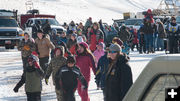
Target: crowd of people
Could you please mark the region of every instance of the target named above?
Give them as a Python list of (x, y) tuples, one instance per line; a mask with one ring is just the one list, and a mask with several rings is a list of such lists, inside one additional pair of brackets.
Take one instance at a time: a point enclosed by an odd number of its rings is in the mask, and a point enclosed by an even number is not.
[(151, 16), (146, 16), (139, 30), (137, 30), (132, 27), (128, 28), (123, 24), (120, 28), (116, 22), (112, 26), (104, 25), (101, 20), (98, 22), (93, 22), (91, 16), (87, 21), (84, 26), (82, 23), (76, 24), (72, 20), (68, 26), (65, 22), (63, 26), (65, 28), (60, 33), (55, 29), (51, 29), (48, 20), (44, 27), (39, 27), (36, 31), (32, 33), (32, 39), (28, 33), (24, 33), (24, 39), (19, 43), (18, 48), (22, 55), (23, 69), (23, 73), (21, 79), (17, 84), (13, 90), (18, 93), (18, 89), (25, 83), (25, 91), (27, 95), (27, 101), (41, 101), (42, 82), (43, 79), (48, 86), (49, 78), (51, 75), (58, 101), (75, 101), (74, 93), (77, 89), (82, 101), (90, 101), (88, 94), (88, 89), (89, 83), (91, 79), (91, 68), (95, 76), (95, 81), (97, 85), (97, 89), (103, 89), (104, 101), (121, 101), (133, 83), (132, 80), (132, 72), (128, 62), (130, 58), (128, 56), (130, 49), (134, 51), (135, 46), (141, 55), (143, 53), (149, 54), (159, 50), (163, 51), (165, 49), (164, 42), (164, 38), (169, 38), (169, 49), (170, 53), (179, 53), (179, 27), (174, 16), (171, 18), (171, 22), (170, 22), (165, 29), (164, 25), (159, 18), (154, 22)]

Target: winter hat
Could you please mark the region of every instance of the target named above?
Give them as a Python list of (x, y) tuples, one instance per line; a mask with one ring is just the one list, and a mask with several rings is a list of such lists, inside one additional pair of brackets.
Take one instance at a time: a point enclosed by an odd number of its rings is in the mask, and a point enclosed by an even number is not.
[(55, 29), (52, 30), (52, 35), (56, 35), (57, 34), (57, 30)]
[(160, 19), (156, 19), (157, 24), (158, 23), (162, 21)]
[(176, 19), (173, 15), (171, 18), (171, 21), (176, 20)]
[(122, 51), (121, 47), (117, 44), (111, 44), (109, 48), (109, 51), (121, 52)]
[(28, 58), (28, 62), (32, 62), (33, 64), (36, 68), (40, 68), (38, 55), (35, 51), (33, 52), (32, 53)]
[(43, 31), (44, 30), (40, 29), (36, 32), (39, 33), (43, 33)]
[(26, 32), (25, 31), (24, 35), (28, 35), (30, 38), (30, 34)]
[(100, 46), (104, 49), (105, 48), (105, 44), (102, 42), (101, 42), (97, 45)]
[(86, 48), (89, 48), (88, 44), (86, 42), (82, 42), (78, 44)]
[(73, 32), (72, 36), (76, 38), (77, 38), (77, 34), (74, 34)]
[(55, 54), (58, 49), (61, 51), (61, 56), (64, 56), (65, 52), (65, 50), (63, 46), (57, 46), (54, 51)]
[(83, 39), (82, 36), (78, 36), (77, 39), (77, 43), (85, 42), (84, 41)]
[(67, 63), (76, 63), (76, 61), (74, 57), (70, 55), (70, 56), (67, 57)]

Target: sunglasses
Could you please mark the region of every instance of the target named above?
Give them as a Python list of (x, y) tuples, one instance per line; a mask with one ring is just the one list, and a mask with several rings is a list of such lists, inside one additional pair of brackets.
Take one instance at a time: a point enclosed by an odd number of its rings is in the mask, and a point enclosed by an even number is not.
[(109, 51), (109, 53), (117, 53), (117, 51)]

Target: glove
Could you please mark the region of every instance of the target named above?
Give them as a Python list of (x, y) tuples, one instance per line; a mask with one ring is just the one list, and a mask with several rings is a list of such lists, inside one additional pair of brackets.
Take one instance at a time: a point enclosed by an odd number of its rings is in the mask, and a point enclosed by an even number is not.
[(31, 48), (27, 45), (26, 45), (22, 48), (25, 48), (23, 49), (29, 51), (30, 49)]
[(45, 82), (47, 86), (48, 84), (48, 79), (46, 77)]
[(19, 89), (17, 88), (19, 87), (16, 87), (12, 90), (16, 93), (17, 93)]

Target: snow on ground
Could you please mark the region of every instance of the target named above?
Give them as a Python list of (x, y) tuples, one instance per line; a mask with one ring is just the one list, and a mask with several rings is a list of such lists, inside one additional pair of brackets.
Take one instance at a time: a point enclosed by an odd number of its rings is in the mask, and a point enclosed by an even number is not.
[[(72, 20), (79, 22), (81, 21), (84, 22), (88, 18), (91, 16), (93, 19), (93, 21), (99, 21), (99, 19), (103, 19), (104, 22), (112, 23), (112, 19), (119, 19), (123, 17), (122, 14), (124, 12), (139, 12), (145, 10), (146, 10), (149, 8), (158, 8), (156, 7), (160, 4), (160, 0), (32, 0), (34, 5), (35, 10), (36, 9), (39, 9), (41, 13), (50, 14), (54, 14), (57, 16), (56, 17), (60, 23), (66, 22), (70, 22)], [(26, 13), (27, 9), (26, 10), (25, 2), (28, 0), (1, 0), (0, 5), (0, 9), (7, 9), (11, 10), (16, 9), (22, 14), (22, 13)]]
[[(21, 55), (19, 51), (16, 50), (18, 49), (12, 50), (5, 50), (4, 48), (0, 48), (0, 101), (26, 101), (26, 96), (24, 91), (24, 87), (20, 88), (19, 93), (14, 93), (13, 90), (14, 87), (19, 80), (21, 76), (22, 72), (22, 66)], [(140, 54), (137, 52), (132, 52), (130, 55), (130, 64), (133, 74), (133, 81), (135, 81), (146, 65), (151, 59), (157, 56), (164, 55), (164, 52), (157, 52), (154, 54)], [(51, 80), (50, 78), (49, 85), (45, 85), (44, 79), (43, 82), (42, 101), (56, 101), (56, 96), (53, 85)], [(92, 72), (92, 75), (89, 89), (88, 91), (91, 101), (103, 101), (103, 97), (102, 92), (101, 90), (96, 90), (96, 85), (94, 81), (94, 76)], [(76, 92), (76, 100), (79, 101), (80, 101), (80, 98), (78, 94)]]

